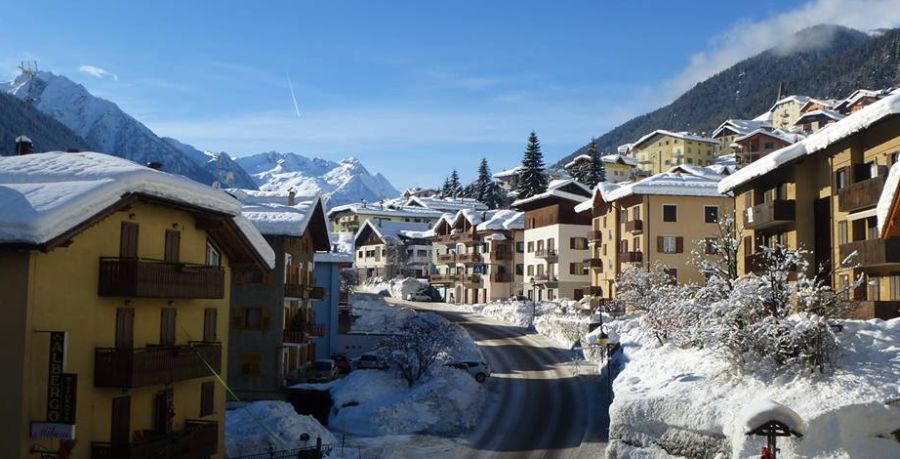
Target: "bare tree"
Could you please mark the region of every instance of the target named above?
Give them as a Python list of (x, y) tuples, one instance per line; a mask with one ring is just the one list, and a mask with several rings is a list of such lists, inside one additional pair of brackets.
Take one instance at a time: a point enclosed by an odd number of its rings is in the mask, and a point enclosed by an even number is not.
[(406, 319), (396, 334), (386, 338), (380, 343), (377, 353), (389, 366), (400, 374), (410, 387), (422, 378), (435, 363), (441, 360), (448, 359), (453, 348), (457, 345), (459, 338), (455, 325), (448, 322), (435, 314), (429, 313), (420, 313)]

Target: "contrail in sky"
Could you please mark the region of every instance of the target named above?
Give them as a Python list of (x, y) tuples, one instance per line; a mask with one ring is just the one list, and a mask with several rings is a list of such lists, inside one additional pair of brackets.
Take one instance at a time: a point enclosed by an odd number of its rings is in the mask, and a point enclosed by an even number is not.
[(295, 95), (291, 79), (289, 75), (288, 76), (288, 80), (290, 92), (293, 103), (297, 117), (299, 118), (301, 117), (299, 108)]

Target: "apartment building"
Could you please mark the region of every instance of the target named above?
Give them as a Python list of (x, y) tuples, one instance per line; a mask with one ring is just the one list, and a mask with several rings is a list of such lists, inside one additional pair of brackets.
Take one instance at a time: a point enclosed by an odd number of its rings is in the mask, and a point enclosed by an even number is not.
[(745, 165), (757, 160), (772, 152), (794, 143), (802, 138), (801, 135), (790, 133), (780, 130), (771, 131), (764, 129), (758, 129), (741, 136), (735, 137), (732, 144), (732, 148), (735, 153), (738, 164)]
[(426, 223), (399, 222), (393, 221), (367, 220), (355, 236), (355, 255), (354, 262), (359, 281), (363, 282), (370, 278), (378, 277), (386, 279), (398, 276), (407, 276), (426, 279), (430, 271), (432, 252), (431, 242), (427, 239), (430, 235), (430, 226)]
[(592, 198), (576, 206), (576, 212), (593, 217), (589, 234), (590, 254), (586, 262), (590, 268), (590, 292), (597, 303), (615, 299), (615, 283), (624, 268), (628, 266), (648, 268), (657, 263), (663, 264), (676, 283), (701, 283), (706, 280), (692, 263), (692, 252), (706, 253), (706, 239), (719, 236), (719, 219), (733, 213), (733, 198), (719, 193), (718, 184), (723, 177), (698, 168), (680, 166), (634, 183), (620, 185), (602, 184), (595, 189)]
[(820, 109), (806, 112), (803, 112), (795, 122), (794, 126), (807, 135), (817, 131), (827, 125), (840, 120), (846, 116), (833, 110), (827, 109)]
[[(900, 239), (890, 233), (880, 233), (877, 206), (885, 187), (888, 166), (897, 163), (900, 151), (900, 95), (892, 94), (853, 113), (826, 129), (813, 134), (803, 141), (780, 150), (724, 179), (719, 190), (734, 192), (740, 233), (743, 239), (744, 256), (738, 261), (741, 273), (758, 271), (764, 268), (758, 254), (760, 246), (781, 245), (809, 250), (808, 260), (813, 267), (822, 266), (826, 273), (835, 272), (828, 280), (838, 289), (862, 274), (866, 283), (849, 295), (858, 302), (857, 317), (897, 317), (900, 303)], [(857, 267), (842, 267), (840, 262), (855, 252)]]
[(2, 326), (4, 341), (0, 357), (5, 372), (0, 393), (0, 410), (5, 423), (0, 442), (4, 457), (32, 458), (36, 451), (55, 457), (151, 457), (163, 449), (171, 457), (223, 457), (226, 391), (215, 376), (227, 374), (228, 361), (222, 355), (229, 345), (228, 319), (233, 266), (248, 265), (266, 272), (274, 266), (274, 255), (257, 230), (240, 219), (240, 204), (225, 193), (181, 177), (146, 168), (125, 159), (98, 153), (67, 153), (55, 152), (0, 158), (0, 216), (0, 305), (6, 313)]
[(758, 130), (768, 131), (772, 129), (767, 116), (760, 119), (745, 120), (743, 119), (728, 119), (721, 124), (713, 131), (712, 138), (719, 142), (718, 150), (723, 153), (732, 152), (734, 147), (735, 140), (739, 137), (745, 136)]
[(285, 385), (298, 380), (316, 357), (316, 345), (313, 341), (327, 336), (327, 315), (316, 313), (311, 301), (325, 299), (326, 287), (318, 284), (314, 276), (314, 257), (316, 253), (328, 252), (331, 247), (323, 203), (320, 198), (296, 203), (293, 195), (277, 195), (249, 190), (232, 190), (233, 195), (242, 202), (242, 214), (264, 237), (275, 253), (275, 268), (271, 273), (265, 274), (255, 269), (243, 269), (236, 273), (231, 292), (229, 366), (228, 379), (232, 389), (239, 397), (246, 400), (283, 398)]
[[(621, 154), (611, 154), (601, 156), (600, 159), (604, 165), (607, 182), (615, 183), (632, 180), (634, 177), (634, 170), (637, 166), (637, 162), (634, 158)], [(591, 162), (591, 155), (584, 154), (576, 157), (571, 161), (563, 166), (571, 175), (576, 168), (581, 167)]]
[(436, 268), (430, 277), (430, 282), (442, 291), (447, 302), (461, 304), (477, 304), (512, 297), (518, 292), (516, 280), (521, 281), (522, 267), (516, 265), (517, 252), (516, 237), (520, 238), (524, 227), (524, 213), (511, 210), (499, 210), (483, 211), (465, 210), (457, 213), (453, 218), (443, 219), (432, 229), (431, 241), (440, 248), (436, 256)]
[(857, 89), (851, 93), (848, 97), (835, 104), (833, 109), (844, 115), (848, 115), (854, 113), (886, 96), (890, 94), (890, 90), (879, 90)]
[(336, 233), (357, 233), (369, 219), (378, 222), (420, 223), (431, 226), (442, 216), (443, 211), (420, 206), (407, 206), (403, 203), (395, 202), (387, 203), (383, 202), (377, 203), (360, 202), (333, 207), (327, 212), (327, 218), (332, 224), (332, 230)]
[(701, 166), (713, 165), (718, 154), (719, 141), (714, 139), (682, 132), (675, 132), (663, 130), (656, 130), (642, 137), (630, 147), (637, 162), (638, 168), (652, 175), (668, 170), (672, 166), (683, 164)]
[(806, 96), (796, 95), (791, 95), (782, 98), (775, 102), (768, 112), (771, 113), (771, 127), (774, 129), (791, 129), (803, 113), (802, 110), (812, 98)]
[(525, 295), (536, 300), (555, 300), (561, 298), (579, 300), (585, 295), (589, 281), (589, 275), (584, 263), (588, 253), (588, 243), (586, 235), (590, 227), (590, 215), (577, 213), (574, 206), (592, 197), (587, 187), (573, 180), (555, 180), (550, 183), (546, 192), (515, 201), (511, 206), (525, 212), (525, 227), (522, 241), (525, 249), (523, 256), (524, 273), (523, 288)]

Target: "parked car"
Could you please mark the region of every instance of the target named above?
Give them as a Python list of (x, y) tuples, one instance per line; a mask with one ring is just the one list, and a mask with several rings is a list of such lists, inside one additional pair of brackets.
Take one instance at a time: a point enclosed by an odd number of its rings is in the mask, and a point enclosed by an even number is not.
[(462, 361), (458, 362), (447, 363), (447, 366), (458, 369), (467, 371), (472, 376), (480, 383), (483, 383), (491, 374), (490, 366), (486, 362), (472, 361)]
[(417, 293), (411, 293), (407, 294), (406, 300), (411, 301), (429, 302), (432, 301), (432, 297), (424, 292), (419, 292)]
[(330, 359), (321, 359), (313, 362), (310, 376), (310, 380), (314, 382), (325, 382), (333, 380), (337, 378), (339, 373), (339, 369), (334, 360)]
[(336, 354), (332, 356), (332, 358), (338, 368), (340, 374), (348, 374), (352, 369), (350, 360), (344, 355), (340, 354)]
[(356, 363), (357, 369), (383, 369), (387, 367), (375, 354), (371, 353), (366, 353), (359, 357)]

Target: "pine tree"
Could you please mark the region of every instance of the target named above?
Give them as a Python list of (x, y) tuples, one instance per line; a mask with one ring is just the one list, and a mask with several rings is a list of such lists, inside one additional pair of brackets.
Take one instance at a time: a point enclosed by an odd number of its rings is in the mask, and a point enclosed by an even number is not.
[(591, 158), (588, 167), (588, 172), (582, 183), (586, 184), (592, 188), (598, 184), (598, 183), (606, 181), (606, 175), (605, 166), (602, 161), (596, 145), (595, 139), (592, 139), (589, 148), (588, 154)]
[(457, 170), (453, 169), (449, 178), (448, 179), (449, 193), (446, 194), (447, 196), (455, 198), (462, 196), (463, 190), (459, 177)]
[(493, 179), (486, 159), (482, 157), (476, 176), (476, 180), (471, 186), (471, 191), (466, 195), (485, 204), (491, 209), (496, 209), (502, 207), (507, 201), (502, 189)]
[(452, 192), (450, 184), (450, 177), (448, 176), (449, 177), (445, 178), (444, 182), (441, 188), (441, 197), (450, 197), (452, 194)]
[(518, 199), (527, 198), (544, 192), (547, 188), (548, 180), (544, 165), (538, 137), (534, 131), (529, 134), (528, 144), (522, 162), (522, 168), (518, 174)]

